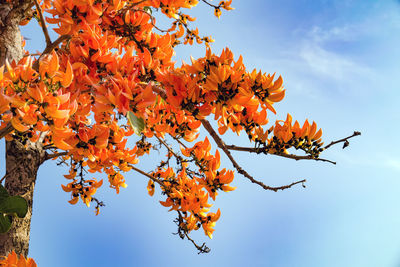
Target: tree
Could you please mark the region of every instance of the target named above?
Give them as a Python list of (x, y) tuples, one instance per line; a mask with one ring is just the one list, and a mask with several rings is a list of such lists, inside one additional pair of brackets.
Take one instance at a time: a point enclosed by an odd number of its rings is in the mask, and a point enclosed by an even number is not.
[[(138, 172), (148, 179), (148, 193), (153, 195), (157, 187), (164, 199), (160, 204), (177, 213), (176, 221), (179, 236), (192, 242), (199, 252), (210, 251), (205, 244), (199, 245), (189, 236), (190, 232), (201, 229), (211, 238), (214, 226), (220, 215), (220, 210), (210, 212), (209, 198), (215, 200), (219, 191), (231, 191), (235, 171), (266, 190), (279, 191), (307, 182), (302, 180), (278, 187), (269, 186), (250, 175), (232, 156), (231, 150), (262, 154), (269, 154), (296, 160), (312, 160), (334, 162), (320, 157), (321, 152), (338, 143), (348, 144), (348, 139), (361, 133), (358, 132), (324, 146), (322, 142), (322, 130), (306, 120), (302, 125), (288, 114), (285, 121), (279, 120), (267, 128), (268, 119), (267, 112), (277, 113), (272, 105), (284, 99), (283, 78), (256, 70), (247, 71), (240, 56), (236, 61), (228, 47), (219, 55), (212, 54), (210, 47), (211, 37), (201, 37), (197, 28), (193, 30), (189, 23), (195, 19), (184, 13), (185, 8), (197, 6), (200, 1), (186, 0), (177, 1), (167, 0), (42, 0), (0, 0), (0, 138), (6, 138), (6, 164), (5, 187), (10, 195), (22, 195), (28, 202), (28, 211), (24, 219), (14, 218), (11, 230), (0, 236), (0, 255), (4, 256), (12, 250), (27, 257), (33, 192), (38, 169), (45, 160), (55, 159), (69, 167), (69, 173), (63, 176), (69, 180), (61, 187), (71, 195), (71, 205), (81, 201), (88, 206), (93, 202), (97, 215), (104, 204), (95, 195), (97, 189), (102, 186), (103, 181), (89, 176), (106, 173), (109, 185), (118, 193), (121, 187), (126, 187), (123, 173), (129, 171)], [(28, 23), (34, 17), (42, 27), (46, 42), (45, 50), (37, 55), (24, 51), (19, 26)], [(171, 60), (177, 46), (196, 42), (207, 46), (206, 56), (178, 66)], [(141, 156), (154, 150), (165, 150), (167, 155), (149, 173), (134, 166)], [(247, 147), (226, 144), (221, 137), (228, 130), (246, 135), (252, 145)], [(223, 9), (231, 10), (231, 1), (222, 1), (217, 5), (204, 0), (219, 18)], [(170, 28), (161, 29), (154, 18), (163, 14), (172, 21)], [(197, 140), (202, 126), (219, 149), (212, 153), (210, 139)], [(232, 162), (233, 170), (220, 167), (220, 151)], [(127, 147), (127, 137), (135, 134), (139, 136), (134, 147)], [(53, 24), (53, 29), (59, 36), (53, 42), (49, 36), (47, 24)], [(208, 118), (213, 118), (215, 122), (210, 123)]]

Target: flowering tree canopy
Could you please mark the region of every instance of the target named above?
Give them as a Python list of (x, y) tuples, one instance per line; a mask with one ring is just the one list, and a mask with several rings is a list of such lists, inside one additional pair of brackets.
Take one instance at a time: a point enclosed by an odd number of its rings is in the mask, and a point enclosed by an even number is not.
[[(305, 180), (278, 187), (269, 186), (250, 175), (232, 156), (231, 150), (262, 154), (271, 154), (296, 160), (303, 159), (334, 162), (320, 157), (321, 152), (342, 141), (346, 147), (350, 138), (360, 133), (323, 145), (322, 132), (315, 122), (298, 122), (288, 113), (285, 120), (278, 120), (269, 124), (269, 113), (276, 113), (274, 105), (285, 97), (282, 77), (257, 70), (247, 70), (242, 61), (242, 56), (236, 57), (228, 47), (219, 54), (214, 54), (210, 47), (211, 37), (202, 35), (197, 28), (193, 29), (190, 23), (196, 19), (184, 13), (186, 9), (195, 7), (201, 2), (209, 6), (216, 16), (220, 17), (223, 10), (231, 10), (231, 0), (214, 4), (208, 1), (186, 0), (47, 0), (19, 1), (3, 0), (1, 5), (8, 5), (11, 11), (23, 8), (24, 15), (19, 17), (19, 25), (25, 25), (34, 17), (41, 26), (47, 43), (44, 51), (36, 55), (25, 50), (19, 59), (5, 55), (0, 65), (0, 138), (20, 144), (26, 149), (39, 148), (43, 151), (39, 165), (46, 160), (55, 159), (69, 167), (69, 172), (63, 176), (67, 179), (61, 188), (71, 196), (70, 203), (92, 204), (97, 215), (104, 204), (96, 195), (96, 190), (106, 184), (118, 192), (127, 185), (123, 174), (129, 171), (138, 172), (148, 180), (148, 195), (158, 192), (162, 195), (161, 205), (175, 212), (179, 236), (190, 240), (201, 253), (210, 251), (205, 245), (198, 245), (188, 234), (201, 228), (210, 239), (222, 212), (211, 204), (221, 191), (228, 192), (236, 189), (230, 185), (236, 172), (267, 190), (277, 191), (286, 189), (298, 184), (304, 184)], [(176, 46), (191, 45), (195, 42), (206, 46), (205, 56), (179, 66), (173, 61)], [(155, 150), (165, 150), (164, 157), (149, 171), (136, 167), (140, 157)], [(248, 136), (249, 148), (226, 144), (222, 136), (228, 131)], [(171, 24), (162, 29), (156, 22), (156, 15), (169, 17)], [(226, 155), (234, 167), (230, 169), (220, 167), (220, 157)], [(209, 136), (199, 141), (199, 131), (202, 126)], [(135, 134), (135, 146), (127, 145), (127, 137)], [(57, 40), (51, 40), (48, 25), (58, 34)], [(107, 174), (107, 182), (100, 179), (100, 173)], [(213, 149), (210, 140), (217, 144)]]

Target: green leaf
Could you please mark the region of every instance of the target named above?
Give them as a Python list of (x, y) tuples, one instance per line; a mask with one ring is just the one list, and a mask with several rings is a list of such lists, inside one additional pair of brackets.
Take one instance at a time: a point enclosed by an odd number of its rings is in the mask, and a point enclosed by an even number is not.
[(143, 119), (139, 117), (136, 116), (133, 112), (129, 111), (127, 113), (127, 117), (128, 121), (132, 127), (134, 131), (137, 135), (140, 135), (143, 130), (144, 130), (145, 124)]
[(0, 213), (0, 233), (5, 233), (9, 231), (10, 230), (12, 221), (12, 217), (4, 214)]
[(21, 218), (25, 217), (26, 214), (28, 209), (28, 205), (26, 200), (23, 197), (19, 196), (11, 196), (4, 199), (0, 202), (0, 212), (6, 214), (12, 215), (16, 214), (17, 216)]
[(149, 14), (152, 15), (152, 11), (151, 7), (147, 6), (143, 7), (143, 10)]
[(8, 197), (9, 197), (9, 196), (8, 192), (4, 186), (0, 184), (0, 202), (4, 199)]

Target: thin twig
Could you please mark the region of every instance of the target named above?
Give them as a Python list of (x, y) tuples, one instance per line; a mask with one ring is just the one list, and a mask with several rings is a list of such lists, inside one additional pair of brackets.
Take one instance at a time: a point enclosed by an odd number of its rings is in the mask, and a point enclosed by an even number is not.
[(53, 42), (48, 46), (45, 49), (42, 54), (43, 56), (43, 54), (47, 54), (49, 53), (61, 43), (66, 40), (70, 39), (71, 37), (71, 35), (62, 35), (60, 36)]
[[(177, 212), (179, 217), (177, 222), (178, 226), (178, 233), (177, 233), (183, 240), (185, 236), (196, 248), (199, 251), (198, 254), (204, 253), (208, 253), (212, 250), (208, 247), (207, 247), (205, 243), (204, 243), (200, 246), (191, 238), (186, 230), (181, 227), (180, 228), (180, 223), (183, 223), (183, 217), (181, 211), (178, 210)], [(184, 235), (181, 234), (182, 231)]]
[(196, 248), (199, 251), (198, 254), (204, 253), (208, 253), (212, 250), (211, 249), (207, 247), (205, 243), (204, 243), (200, 246), (191, 238), (190, 237), (186, 231), (184, 231), (184, 233), (187, 239), (192, 242), (192, 243)]
[(180, 145), (186, 149), (187, 147), (182, 141), (175, 137), (171, 135), (172, 138), (177, 141)]
[[(155, 17), (150, 14), (144, 10), (138, 9), (134, 9), (134, 11), (137, 11), (145, 13), (150, 16), (152, 26), (159, 31), (163, 33), (170, 32), (169, 30), (165, 30), (161, 29), (157, 26), (156, 27), (155, 21)], [(178, 21), (177, 19), (176, 21)]]
[(35, 5), (38, 13), (39, 15), (40, 20), (40, 24), (42, 28), (43, 32), (45, 36), (46, 41), (46, 45), (49, 46), (53, 43), (52, 42), (49, 35), (45, 21), (43, 15), (42, 10), (37, 0), (34, 0)]
[(157, 136), (155, 134), (155, 136), (159, 141), (162, 144), (166, 147), (168, 151), (172, 153), (176, 158), (180, 158), (181, 157), (174, 152), (176, 151), (172, 151), (174, 150), (163, 140)]
[(128, 165), (135, 171), (147, 177), (155, 182), (159, 184), (159, 185), (164, 187), (164, 184), (159, 180), (147, 173), (135, 167), (131, 164)]
[(309, 155), (304, 156), (291, 154), (286, 154), (280, 153), (282, 154), (270, 154), (273, 155), (288, 158), (293, 159), (297, 161), (298, 160), (312, 160), (326, 162), (336, 165), (336, 162), (327, 159), (321, 158), (316, 158)]
[(255, 179), (242, 168), (235, 160), (220, 137), (216, 133), (211, 125), (207, 120), (203, 119), (202, 121), (201, 119), (202, 124), (214, 140), (218, 146), (220, 148), (221, 148), (230, 160), (237, 171), (241, 174), (247, 178), (253, 183), (257, 184), (266, 190), (271, 190), (275, 192), (279, 190), (284, 190), (301, 183), (302, 183), (304, 187), (305, 179), (298, 181), (292, 183), (288, 185), (278, 187), (274, 187), (268, 186), (263, 183), (262, 182)]
[(327, 162), (334, 164), (336, 164), (336, 162), (327, 159), (319, 158), (312, 157), (311, 155), (304, 155), (304, 156), (292, 154), (286, 154), (280, 153), (282, 154), (269, 153), (266, 151), (258, 148), (248, 147), (243, 147), (232, 145), (226, 145), (226, 148), (229, 150), (241, 151), (245, 152), (256, 153), (258, 154), (261, 153), (278, 156), (293, 159), (297, 161), (298, 160), (311, 160)]
[(68, 152), (62, 152), (50, 154), (47, 153), (47, 151), (45, 157), (44, 161), (59, 157), (68, 155), (70, 153)]
[(48, 149), (57, 149), (57, 147), (52, 144), (47, 144), (49, 145), (45, 145), (44, 144), (43, 149), (47, 150)]
[(345, 142), (346, 144), (346, 140), (348, 143), (348, 139), (349, 139), (353, 137), (361, 135), (361, 132), (355, 131), (353, 131), (355, 132), (351, 135), (342, 139), (341, 139), (334, 141), (333, 141), (329, 144), (324, 147), (324, 149), (327, 149), (332, 146), (338, 143)]
[(201, 1), (212, 7), (217, 8), (219, 7), (210, 3), (205, 0), (203, 0)]
[(29, 53), (31, 54), (27, 54), (23, 55), (23, 57), (34, 56), (39, 56), (42, 54), (40, 53)]

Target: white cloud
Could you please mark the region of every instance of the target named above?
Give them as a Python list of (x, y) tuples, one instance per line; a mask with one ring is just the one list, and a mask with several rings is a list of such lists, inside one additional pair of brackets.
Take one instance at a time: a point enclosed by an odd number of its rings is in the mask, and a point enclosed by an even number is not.
[(364, 33), (364, 28), (359, 25), (345, 25), (340, 27), (336, 26), (328, 29), (324, 29), (318, 26), (314, 26), (307, 34), (309, 38), (319, 43), (323, 42), (336, 40), (345, 41), (353, 41), (363, 33)]
[(316, 74), (325, 76), (332, 79), (336, 82), (348, 82), (361, 79), (363, 77), (368, 77), (373, 74), (371, 70), (367, 67), (361, 64), (356, 62), (350, 58), (339, 54), (334, 52), (329, 51), (320, 46), (318, 43), (314, 42), (305, 41), (299, 52), (300, 59)]

